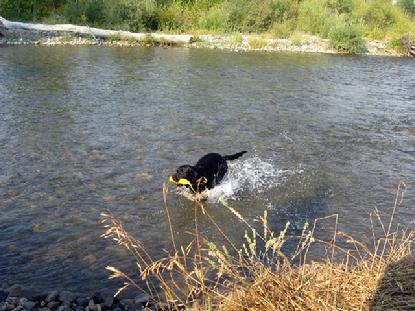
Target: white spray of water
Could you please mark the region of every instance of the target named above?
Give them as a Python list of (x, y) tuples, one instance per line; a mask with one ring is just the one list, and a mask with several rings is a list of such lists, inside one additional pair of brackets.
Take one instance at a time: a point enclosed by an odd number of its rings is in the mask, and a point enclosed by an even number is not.
[(238, 194), (243, 191), (247, 191), (260, 193), (272, 188), (277, 187), (288, 173), (289, 175), (292, 171), (288, 170), (276, 169), (270, 161), (264, 160), (256, 156), (255, 156), (241, 160), (228, 162), (228, 171), (221, 183), (212, 189), (208, 190), (206, 194), (209, 202), (218, 202), (219, 199), (237, 199)]

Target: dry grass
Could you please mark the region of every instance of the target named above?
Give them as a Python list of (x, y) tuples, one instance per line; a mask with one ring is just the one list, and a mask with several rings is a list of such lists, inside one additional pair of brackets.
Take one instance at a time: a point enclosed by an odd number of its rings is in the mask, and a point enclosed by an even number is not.
[[(415, 268), (412, 247), (415, 237), (414, 231), (396, 225), (394, 220), (397, 208), (402, 200), (407, 186), (402, 181), (397, 188), (396, 199), (388, 223), (384, 223), (379, 211), (375, 210), (369, 217), (372, 228), (372, 241), (368, 244), (338, 230), (338, 215), (318, 219), (311, 225), (305, 223), (296, 249), (290, 256), (283, 253), (282, 248), (287, 239), (294, 238), (287, 235), (288, 222), (284, 231), (277, 234), (269, 229), (266, 212), (258, 219), (263, 226), (260, 233), (246, 221), (243, 216), (225, 202), (220, 202), (230, 213), (246, 226), (245, 243), (240, 247), (235, 245), (224, 233), (200, 202), (195, 203), (195, 229), (193, 241), (188, 246), (180, 246), (176, 244), (167, 203), (167, 188), (164, 187), (165, 210), (170, 230), (172, 245), (172, 254), (158, 260), (152, 259), (142, 244), (130, 236), (124, 229), (121, 223), (109, 214), (103, 214), (103, 220), (107, 227), (104, 237), (113, 239), (131, 252), (137, 262), (139, 281), (132, 278), (113, 267), (108, 267), (112, 277), (119, 277), (125, 279), (125, 285), (120, 291), (130, 286), (134, 287), (149, 294), (155, 301), (168, 302), (171, 310), (183, 309), (192, 310), (377, 310), (413, 310), (415, 306)], [(199, 233), (198, 224), (200, 217), (206, 217), (224, 238), (228, 243), (222, 246), (207, 240)], [(324, 220), (333, 220), (333, 234), (328, 241), (318, 240), (318, 223)], [(308, 260), (309, 253), (316, 247), (325, 250), (324, 258), (318, 262)], [(146, 284), (146, 288), (142, 288), (139, 284)], [(379, 237), (375, 232), (381, 232)]]

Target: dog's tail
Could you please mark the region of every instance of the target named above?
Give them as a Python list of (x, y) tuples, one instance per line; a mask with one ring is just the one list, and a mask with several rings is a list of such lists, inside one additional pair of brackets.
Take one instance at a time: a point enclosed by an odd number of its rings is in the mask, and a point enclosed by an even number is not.
[(237, 159), (243, 155), (243, 154), (247, 152), (248, 151), (241, 151), (243, 152), (239, 152), (232, 155), (227, 155), (223, 157), (226, 160), (233, 160)]

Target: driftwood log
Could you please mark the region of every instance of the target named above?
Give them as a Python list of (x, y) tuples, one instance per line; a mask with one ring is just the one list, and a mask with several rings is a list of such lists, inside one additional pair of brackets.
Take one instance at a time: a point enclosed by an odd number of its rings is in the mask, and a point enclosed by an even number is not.
[(122, 39), (133, 39), (139, 41), (151, 38), (157, 41), (165, 40), (169, 42), (178, 43), (191, 43), (193, 36), (184, 34), (182, 35), (172, 35), (152, 33), (135, 33), (127, 31), (118, 31), (102, 29), (85, 26), (81, 26), (69, 24), (57, 24), (53, 25), (37, 23), (28, 23), (8, 21), (8, 20), (0, 16), (0, 34), (7, 37), (7, 30), (15, 31), (16, 30), (25, 30), (41, 32), (60, 33), (69, 33), (90, 35), (96, 38), (107, 38), (116, 37)]

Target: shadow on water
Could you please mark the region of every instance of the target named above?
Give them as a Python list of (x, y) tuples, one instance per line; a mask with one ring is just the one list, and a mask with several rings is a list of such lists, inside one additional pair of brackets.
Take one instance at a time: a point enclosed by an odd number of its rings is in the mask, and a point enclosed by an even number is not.
[(385, 310), (396, 311), (404, 311), (415, 310), (415, 255), (410, 255), (397, 262), (390, 264), (386, 269), (380, 281), (372, 302), (370, 306), (370, 311), (381, 311)]

